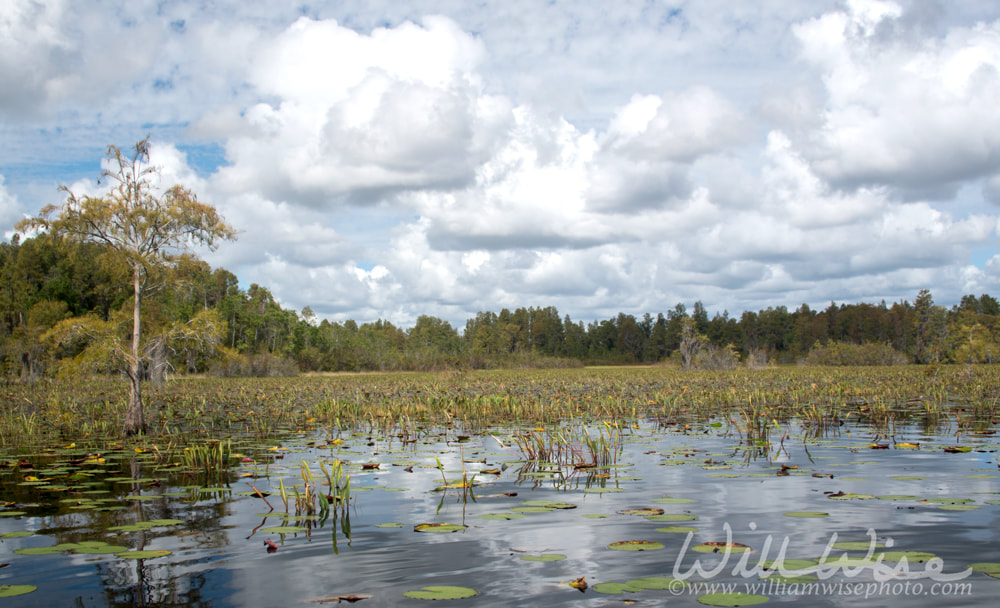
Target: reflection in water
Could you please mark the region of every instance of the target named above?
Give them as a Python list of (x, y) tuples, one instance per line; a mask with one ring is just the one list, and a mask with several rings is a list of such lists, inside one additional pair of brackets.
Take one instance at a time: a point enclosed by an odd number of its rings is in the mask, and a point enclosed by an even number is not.
[[(685, 556), (684, 545), (729, 541), (750, 545), (759, 560), (767, 543), (787, 539), (787, 558), (819, 558), (834, 533), (842, 540), (865, 540), (868, 530), (895, 549), (927, 551), (943, 559), (945, 572), (961, 571), (968, 562), (1000, 561), (999, 506), (985, 502), (1000, 499), (993, 437), (968, 430), (963, 441), (972, 451), (945, 455), (940, 447), (955, 444), (954, 427), (941, 420), (891, 428), (887, 449), (870, 449), (881, 430), (839, 422), (816, 434), (804, 421), (778, 421), (766, 444), (752, 444), (732, 426), (641, 425), (624, 436), (615, 465), (598, 467), (516, 460), (507, 443), (487, 434), (459, 442), (429, 432), (415, 441), (366, 435), (333, 447), (316, 447), (311, 437), (289, 438), (280, 461), (265, 447), (245, 440), (238, 449), (253, 459), (221, 479), (194, 477), (144, 454), (106, 453), (104, 461), (67, 465), (68, 455), (30, 455), (31, 466), (4, 469), (1, 499), (26, 515), (0, 518), (0, 533), (37, 530), (33, 536), (2, 539), (4, 584), (39, 584), (38, 592), (4, 601), (9, 606), (283, 606), (354, 593), (372, 595), (371, 605), (401, 604), (404, 592), (434, 584), (475, 587), (480, 601), (499, 606), (576, 604), (581, 595), (565, 584), (582, 576), (593, 586), (597, 583), (669, 575)], [(98, 554), (22, 555), (14, 549), (94, 541), (171, 552), (164, 557), (136, 560)], [(349, 500), (323, 508), (319, 495), (332, 497), (344, 483), (323, 484), (337, 459), (351, 477)], [(645, 539), (665, 545), (663, 549), (625, 554), (606, 548), (614, 542)], [(542, 499), (573, 504), (576, 509), (521, 508), (512, 519), (483, 519)], [(970, 498), (977, 510), (951, 512), (921, 498)], [(986, 602), (992, 580), (977, 574), (965, 603)], [(417, 533), (414, 525), (431, 522), (461, 523), (469, 527), (453, 533)], [(850, 606), (855, 597), (828, 595), (810, 598), (810, 605)], [(558, 552), (568, 559), (549, 563), (521, 561), (524, 553)], [(651, 520), (619, 511), (656, 506), (669, 517)], [(182, 525), (113, 530), (133, 523), (177, 519)], [(635, 599), (659, 602), (672, 596), (650, 590), (635, 594)], [(717, 566), (723, 555), (698, 554), (706, 572)], [(907, 597), (916, 608), (938, 605), (940, 598)], [(670, 516), (697, 531), (671, 533)], [(784, 515), (795, 510), (827, 514), (807, 520)], [(717, 581), (742, 582), (741, 578), (722, 572)], [(949, 428), (945, 435), (928, 434), (930, 429)], [(49, 481), (36, 486), (28, 477)]]

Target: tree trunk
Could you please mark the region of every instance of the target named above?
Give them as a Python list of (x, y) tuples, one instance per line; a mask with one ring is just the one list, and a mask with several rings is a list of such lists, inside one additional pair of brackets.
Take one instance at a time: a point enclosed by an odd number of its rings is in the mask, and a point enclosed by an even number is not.
[(128, 372), (130, 383), (129, 400), (124, 427), (124, 435), (129, 436), (144, 432), (145, 428), (141, 390), (141, 361), (140, 350), (141, 328), (141, 299), (142, 293), (141, 270), (140, 266), (134, 266), (133, 271), (134, 300), (133, 319), (133, 329), (130, 368)]

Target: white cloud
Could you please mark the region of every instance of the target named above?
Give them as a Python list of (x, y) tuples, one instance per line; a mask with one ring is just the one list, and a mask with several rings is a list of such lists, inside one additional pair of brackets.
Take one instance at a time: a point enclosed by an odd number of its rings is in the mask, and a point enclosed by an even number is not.
[[(72, 164), (94, 139), (126, 143), (153, 132), (153, 162), (163, 167), (162, 182), (187, 184), (242, 231), (238, 241), (205, 256), (251, 282), (267, 286), (283, 304), (340, 320), (386, 318), (403, 325), (426, 313), (460, 324), (479, 310), (551, 304), (579, 319), (670, 309), (678, 301), (702, 300), (713, 310), (909, 296), (929, 285), (940, 302), (973, 286), (977, 292), (998, 292), (1000, 263), (974, 257), (998, 243), (996, 203), (1000, 200), (1000, 105), (1000, 11), (989, 3), (907, 4), (888, 2), (697, 3), (676, 7), (631, 1), (539, 5), (518, 0), (492, 5), (424, 0), (408, 3), (337, 3), (312, 7), (304, 18), (296, 5), (136, 1), (127, 5), (16, 1), (0, 5), (0, 77), (21, 85), (0, 91), (0, 130), (10, 149), (0, 151), (0, 170), (11, 182), (0, 188), (0, 221), (9, 226), (22, 207), (37, 210), (50, 183), (72, 183), (76, 192), (97, 193), (94, 171), (49, 169), (44, 181), (30, 173), (56, 157)], [(220, 169), (196, 165), (199, 144), (225, 150)], [(136, 47), (118, 71), (112, 58)]]
[(1000, 21), (953, 28), (943, 37), (913, 37), (903, 24), (893, 23), (903, 14), (897, 5), (887, 2), (851, 2), (847, 12), (828, 13), (799, 25), (793, 30), (801, 43), (805, 59), (819, 69), (829, 98), (822, 125), (802, 147), (820, 176), (846, 186), (888, 184), (906, 198), (952, 199), (962, 181), (994, 173), (1000, 160), (1000, 107), (994, 101), (1000, 93)]

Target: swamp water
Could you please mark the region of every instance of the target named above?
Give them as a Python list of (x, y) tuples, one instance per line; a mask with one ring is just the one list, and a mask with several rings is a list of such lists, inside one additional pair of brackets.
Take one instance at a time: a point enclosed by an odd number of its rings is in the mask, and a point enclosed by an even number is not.
[[(90, 456), (72, 447), (51, 448), (35, 454), (1, 454), (0, 606), (306, 606), (355, 600), (362, 606), (422, 606), (439, 586), (466, 588), (474, 597), (444, 601), (445, 605), (664, 605), (688, 606), (802, 602), (812, 606), (992, 605), (1000, 589), (1000, 522), (1000, 471), (997, 466), (997, 440), (991, 435), (930, 434), (914, 427), (899, 428), (892, 439), (876, 437), (870, 428), (846, 425), (824, 438), (772, 435), (769, 448), (746, 448), (739, 436), (721, 427), (687, 428), (644, 423), (623, 431), (616, 465), (600, 470), (522, 461), (509, 432), (460, 437), (454, 430), (426, 431), (414, 439), (363, 434), (299, 434), (265, 445), (233, 439), (232, 449), (244, 457), (225, 479), (208, 482), (174, 467), (157, 466), (155, 454), (121, 450)], [(325, 494), (326, 467), (340, 459), (351, 481), (348, 505), (296, 517), (295, 492), (305, 492), (303, 472)], [(783, 546), (786, 579), (761, 568), (759, 563), (777, 559)], [(751, 595), (710, 595), (728, 590)], [(588, 425), (592, 437), (605, 425)]]

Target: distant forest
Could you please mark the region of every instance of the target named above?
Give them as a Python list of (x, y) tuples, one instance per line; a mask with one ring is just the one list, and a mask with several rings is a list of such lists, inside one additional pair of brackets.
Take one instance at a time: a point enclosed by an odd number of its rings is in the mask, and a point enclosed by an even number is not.
[[(804, 304), (793, 310), (780, 306), (730, 317), (727, 312), (709, 317), (702, 303), (677, 304), (667, 311), (636, 316), (622, 312), (613, 318), (588, 323), (574, 321), (551, 306), (479, 313), (460, 330), (433, 316), (420, 316), (413, 327), (404, 330), (383, 319), (364, 323), (319, 321), (308, 307), (299, 312), (282, 309), (267, 288), (254, 284), (244, 291), (233, 273), (190, 257), (180, 257), (160, 276), (150, 277), (151, 296), (144, 302), (144, 351), (149, 378), (157, 381), (169, 373), (233, 376), (291, 375), (311, 371), (419, 370), (667, 363), (690, 369), (720, 369), (777, 364), (863, 365), (997, 362), (1000, 347), (1000, 303), (990, 295), (967, 295), (951, 309), (936, 305), (928, 289), (915, 294), (914, 302), (842, 304), (815, 311)], [(9, 380), (87, 373), (118, 373), (124, 346), (130, 342), (132, 289), (127, 272), (101, 245), (65, 241), (45, 235), (0, 244), (0, 375)]]

